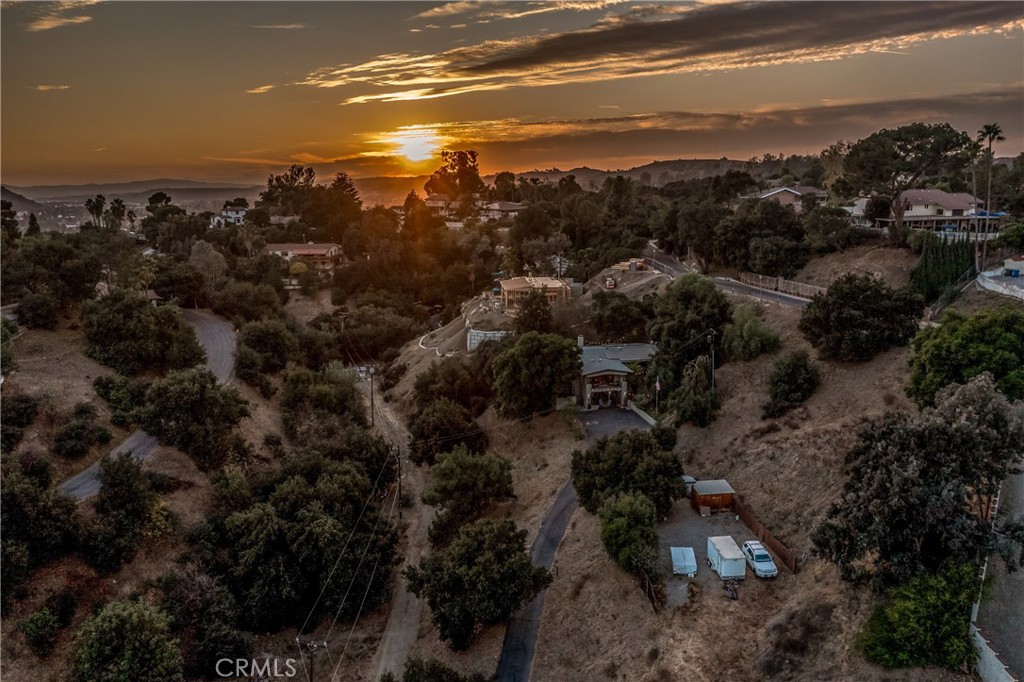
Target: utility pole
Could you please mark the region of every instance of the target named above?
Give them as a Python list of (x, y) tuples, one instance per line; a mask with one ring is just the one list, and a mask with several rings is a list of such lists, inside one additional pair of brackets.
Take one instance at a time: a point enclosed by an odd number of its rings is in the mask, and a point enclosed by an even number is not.
[[(309, 682), (315, 682), (314, 669), (314, 662), (316, 654), (322, 650), (326, 650), (327, 644), (326, 640), (320, 641), (309, 640), (302, 642), (297, 635), (295, 640), (300, 649), (300, 654), (303, 647), (308, 652), (310, 663), (309, 662), (308, 678)], [(305, 664), (303, 660), (303, 665), (305, 670)]]
[(711, 383), (711, 387), (715, 389), (715, 360), (714, 339), (716, 332), (713, 330), (709, 330), (707, 339), (710, 347)]
[(402, 466), (400, 450), (400, 444), (393, 447), (393, 451), (396, 457), (398, 468), (397, 477), (398, 475), (398, 519), (402, 520)]
[(371, 425), (371, 429), (373, 427), (375, 422), (374, 413), (374, 366), (369, 366), (370, 398)]

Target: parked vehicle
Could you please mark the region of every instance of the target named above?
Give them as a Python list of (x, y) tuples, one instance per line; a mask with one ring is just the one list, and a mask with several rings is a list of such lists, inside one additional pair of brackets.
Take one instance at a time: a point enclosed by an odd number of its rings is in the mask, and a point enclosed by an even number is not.
[(745, 559), (757, 577), (766, 578), (772, 578), (778, 575), (778, 569), (771, 556), (759, 541), (746, 541), (742, 547), (742, 552)]
[(722, 579), (736, 579), (741, 580), (745, 579), (746, 569), (746, 564), (743, 553), (731, 536), (717, 536), (708, 538), (707, 552), (708, 556), (708, 563), (712, 570), (718, 574)]

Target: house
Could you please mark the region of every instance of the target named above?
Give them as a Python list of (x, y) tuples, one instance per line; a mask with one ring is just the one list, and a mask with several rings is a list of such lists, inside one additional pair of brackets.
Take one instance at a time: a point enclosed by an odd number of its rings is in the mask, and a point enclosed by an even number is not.
[(433, 194), (427, 196), (424, 202), (428, 210), (434, 215), (446, 215), (450, 213), (454, 202), (447, 195), (441, 194)]
[(824, 202), (827, 198), (827, 194), (824, 190), (811, 186), (792, 186), (775, 188), (752, 194), (746, 195), (741, 198), (763, 200), (770, 199), (784, 206), (792, 206), (797, 213), (801, 212), (805, 202), (810, 202), (814, 205)]
[(503, 306), (508, 310), (516, 310), (523, 298), (533, 291), (538, 290), (544, 292), (549, 302), (552, 303), (568, 301), (571, 297), (571, 290), (567, 283), (559, 279), (548, 277), (513, 277), (499, 282)]
[(520, 212), (526, 208), (526, 204), (518, 202), (497, 201), (489, 203), (482, 203), (480, 210), (480, 217), (484, 220), (493, 220), (514, 219)]
[(269, 243), (264, 248), (265, 252), (282, 257), (288, 261), (299, 259), (309, 264), (312, 269), (324, 272), (328, 272), (338, 265), (344, 258), (341, 246), (335, 243)]
[(1022, 277), (1021, 273), (1024, 272), (1024, 253), (1023, 253), (1015, 257), (1004, 259), (1003, 273), (1005, 276), (1012, 277)]
[(211, 217), (210, 228), (212, 229), (225, 227), (229, 225), (238, 225), (243, 223), (247, 210), (245, 207), (229, 207)]
[(575, 391), (579, 404), (586, 409), (601, 406), (626, 406), (629, 397), (628, 376), (634, 372), (625, 363), (635, 363), (646, 364), (652, 359), (657, 349), (654, 344), (638, 343), (631, 343), (612, 345), (583, 345), (583, 339), (580, 337), (582, 367)]
[[(900, 195), (900, 200), (905, 208), (903, 216), (903, 226), (909, 228), (936, 231), (958, 232), (965, 231), (978, 222), (981, 201), (967, 193), (949, 193), (939, 189), (908, 189)], [(878, 220), (878, 225), (885, 227), (894, 224), (896, 218), (891, 217)]]
[(701, 507), (706, 507), (711, 511), (733, 510), (735, 503), (735, 493), (727, 481), (721, 479), (717, 480), (702, 480), (694, 483), (690, 495), (691, 505), (696, 512), (700, 513)]

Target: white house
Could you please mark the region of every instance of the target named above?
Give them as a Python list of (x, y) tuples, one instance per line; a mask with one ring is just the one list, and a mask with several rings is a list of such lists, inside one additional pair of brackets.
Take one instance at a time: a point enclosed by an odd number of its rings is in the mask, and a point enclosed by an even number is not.
[[(905, 208), (903, 218), (904, 227), (927, 230), (958, 232), (967, 230), (968, 226), (978, 222), (977, 211), (983, 202), (967, 193), (949, 193), (939, 189), (911, 189), (903, 192), (899, 198)], [(878, 220), (880, 226), (887, 226), (894, 223), (894, 217)]]
[(221, 228), (230, 225), (238, 225), (243, 223), (248, 209), (241, 207), (230, 207), (223, 210), (218, 214), (211, 217), (210, 228)]
[(495, 220), (510, 219), (514, 219), (520, 212), (526, 208), (526, 204), (518, 202), (496, 201), (497, 202), (483, 203), (480, 210), (480, 217), (485, 220), (491, 219)]

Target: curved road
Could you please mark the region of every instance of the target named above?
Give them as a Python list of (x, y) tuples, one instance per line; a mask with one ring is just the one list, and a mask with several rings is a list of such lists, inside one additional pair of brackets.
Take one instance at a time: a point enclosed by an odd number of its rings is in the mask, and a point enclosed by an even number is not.
[[(236, 342), (234, 329), (230, 322), (208, 311), (187, 309), (182, 311), (187, 323), (192, 326), (198, 340), (206, 352), (207, 358), (206, 365), (221, 383), (227, 382), (233, 369)], [(58, 489), (79, 502), (99, 492), (99, 484), (97, 477), (98, 462), (61, 484)], [(109, 454), (115, 454), (130, 451), (134, 459), (142, 461), (152, 455), (158, 445), (155, 438), (140, 429), (133, 432)]]
[[(545, 593), (541, 592), (531, 603), (514, 615), (507, 627), (496, 674), (497, 682), (525, 682), (529, 680), (544, 602)], [(557, 551), (569, 522), (577, 508), (577, 495), (570, 478), (563, 486), (544, 519), (537, 537), (531, 549), (532, 564), (551, 570)], [(588, 433), (588, 442), (628, 429), (648, 430), (650, 426), (629, 409), (587, 411), (581, 416)]]

